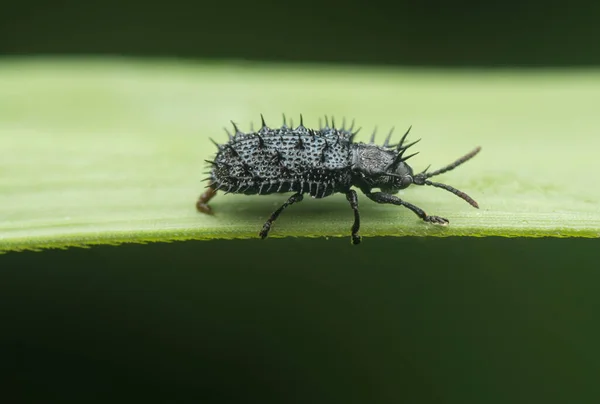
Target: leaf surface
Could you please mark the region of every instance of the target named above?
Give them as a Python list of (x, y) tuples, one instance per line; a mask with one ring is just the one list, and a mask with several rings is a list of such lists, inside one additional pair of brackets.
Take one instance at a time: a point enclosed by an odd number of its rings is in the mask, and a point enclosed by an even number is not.
[[(455, 170), (436, 177), (436, 181), (447, 183), (469, 194), (481, 205), (478, 211), (448, 192), (430, 187), (410, 187), (398, 195), (432, 214), (448, 218), (451, 225), (443, 228), (421, 222), (411, 211), (401, 207), (375, 204), (359, 193), (362, 236), (445, 236), (600, 237), (600, 188), (595, 178), (600, 169), (599, 149), (600, 74), (596, 71), (565, 70), (539, 71), (420, 70), (276, 65), (80, 59), (4, 59), (0, 65), (0, 251), (137, 242), (225, 238), (255, 238), (267, 216), (287, 199), (288, 195), (248, 196), (219, 193), (211, 202), (215, 215), (199, 214), (194, 204), (205, 185), (206, 160), (217, 151), (209, 139), (226, 142), (225, 126), (233, 119), (243, 131), (259, 125), (261, 112), (271, 127), (281, 125), (283, 112), (298, 124), (301, 112), (306, 126), (318, 126), (318, 117), (354, 118), (362, 130), (356, 140), (367, 142), (374, 127), (379, 127), (379, 143), (394, 125), (396, 140), (413, 124), (410, 139), (423, 138), (413, 149), (421, 153), (409, 160), (416, 172), (431, 164), (432, 170), (451, 162), (477, 146), (482, 146), (481, 154)], [(343, 194), (319, 200), (309, 198), (285, 211), (273, 227), (269, 237), (349, 237), (353, 214)]]

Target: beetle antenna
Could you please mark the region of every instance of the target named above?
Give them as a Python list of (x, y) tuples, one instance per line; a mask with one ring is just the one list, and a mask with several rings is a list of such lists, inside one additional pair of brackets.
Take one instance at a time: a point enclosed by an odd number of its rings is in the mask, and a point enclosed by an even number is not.
[(467, 194), (451, 186), (444, 184), (440, 183), (432, 182), (428, 180), (424, 180), (423, 183), (413, 182), (417, 185), (428, 185), (444, 189), (454, 194), (464, 200), (472, 206), (476, 208), (480, 208), (477, 202)]
[(428, 185), (446, 190), (454, 194), (464, 200), (472, 206), (479, 209), (478, 203), (467, 194), (451, 186), (445, 184), (429, 181), (428, 178), (444, 173), (453, 169), (474, 157), (481, 150), (481, 146), (477, 148), (450, 164), (442, 168), (430, 173), (427, 173), (427, 169), (413, 177), (413, 183), (416, 185)]
[(442, 168), (430, 173), (426, 172), (429, 167), (422, 172), (416, 175), (421, 177), (424, 179), (430, 178), (446, 172), (451, 170), (464, 163), (472, 158), (480, 152), (481, 147), (477, 147), (472, 151), (458, 159), (452, 163)]

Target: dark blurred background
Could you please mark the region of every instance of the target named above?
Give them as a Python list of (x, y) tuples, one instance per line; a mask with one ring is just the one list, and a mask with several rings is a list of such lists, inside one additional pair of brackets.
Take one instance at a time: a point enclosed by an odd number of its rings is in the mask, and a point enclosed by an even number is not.
[(122, 401), (133, 402), (433, 403), (597, 403), (600, 396), (600, 338), (598, 285), (597, 240), (470, 238), (368, 238), (357, 248), (347, 239), (272, 239), (264, 240), (186, 242), (9, 254), (0, 258), (0, 370), (4, 370), (2, 397), (18, 394), (22, 400), (95, 402)]
[[(233, 402), (265, 401), (284, 402), (396, 403), (401, 402), (464, 403), (599, 402), (600, 348), (597, 240), (469, 238), (370, 238), (357, 248), (346, 239), (286, 239), (171, 243), (0, 254), (0, 360), (2, 396), (10, 402), (86, 401)], [(600, 2), (444, 2), (322, 2), (230, 1), (226, 2), (72, 1), (3, 3), (0, 15), (0, 53), (7, 55), (68, 55), (238, 59), (270, 61), (413, 66), (519, 67), (593, 66), (600, 64)]]
[(29, 2), (13, 2), (3, 5), (0, 15), (0, 53), (13, 54), (110, 54), (191, 58), (226, 58), (275, 61), (299, 61), (374, 64), (466, 66), (545, 66), (596, 65), (600, 63), (600, 3), (592, 0), (562, 1), (526, 1), (512, 0), (497, 2), (457, 1), (325, 1), (307, 0), (300, 2), (272, 1), (196, 1), (176, 0), (165, 2), (135, 0), (115, 1), (34, 0)]

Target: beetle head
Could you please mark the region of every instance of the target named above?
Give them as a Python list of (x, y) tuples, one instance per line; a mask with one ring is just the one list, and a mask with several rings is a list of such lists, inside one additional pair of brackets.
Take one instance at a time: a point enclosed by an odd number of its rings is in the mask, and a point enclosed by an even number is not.
[(389, 145), (389, 141), (392, 131), (388, 136), (383, 146), (374, 145), (374, 135), (372, 136), (370, 144), (358, 144), (353, 168), (361, 174), (361, 180), (371, 188), (378, 188), (387, 193), (394, 194), (400, 190), (409, 187), (414, 181), (412, 168), (405, 162), (410, 158), (419, 153), (414, 153), (407, 156), (404, 155), (407, 149), (420, 141), (420, 139), (405, 145), (405, 139), (410, 131), (410, 127), (397, 145)]
[(420, 141), (420, 139), (405, 145), (405, 140), (410, 130), (410, 127), (396, 146), (388, 146), (389, 135), (383, 147), (372, 145), (363, 145), (359, 153), (361, 162), (356, 165), (362, 176), (362, 181), (372, 188), (379, 188), (382, 192), (393, 194), (412, 185), (427, 185), (447, 190), (464, 200), (474, 207), (478, 208), (478, 203), (465, 193), (448, 185), (430, 181), (429, 178), (450, 171), (475, 156), (482, 149), (478, 147), (469, 153), (450, 164), (433, 172), (427, 172), (428, 168), (415, 175), (411, 167), (405, 162), (410, 158), (418, 153), (414, 153), (407, 156), (403, 156), (407, 149)]
[(414, 181), (412, 168), (406, 162), (401, 162), (394, 166), (386, 167), (386, 170), (379, 176), (374, 179), (374, 187), (380, 188), (384, 192), (394, 194), (401, 190), (410, 186)]

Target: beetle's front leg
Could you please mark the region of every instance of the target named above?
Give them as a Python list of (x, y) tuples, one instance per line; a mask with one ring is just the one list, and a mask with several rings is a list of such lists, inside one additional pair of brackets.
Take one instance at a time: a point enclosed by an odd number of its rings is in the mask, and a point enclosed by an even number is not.
[(391, 204), (403, 206), (409, 209), (414, 212), (417, 216), (426, 222), (442, 225), (446, 226), (449, 222), (449, 220), (438, 216), (431, 216), (426, 214), (424, 210), (414, 205), (404, 201), (396, 196), (381, 192), (377, 192), (373, 193), (366, 193), (366, 196), (372, 200), (378, 203), (385, 204)]

